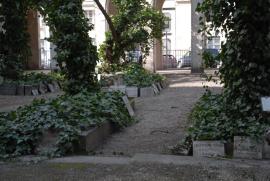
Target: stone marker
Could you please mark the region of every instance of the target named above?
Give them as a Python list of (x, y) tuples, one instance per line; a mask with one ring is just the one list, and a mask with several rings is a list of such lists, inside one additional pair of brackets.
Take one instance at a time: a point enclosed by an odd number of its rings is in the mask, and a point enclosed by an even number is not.
[(156, 85), (160, 92), (162, 89), (161, 84), (159, 83), (156, 84)]
[(154, 96), (154, 91), (152, 87), (143, 87), (145, 88), (140, 88), (140, 97), (149, 97)]
[(270, 97), (262, 97), (261, 99), (262, 107), (264, 112), (270, 112)]
[(58, 83), (59, 82), (53, 81), (52, 84), (54, 86), (54, 90), (57, 91), (61, 90), (60, 89), (60, 87)]
[(266, 141), (264, 141), (263, 150), (263, 158), (266, 159), (270, 159), (270, 144)]
[(119, 91), (125, 94), (126, 94), (126, 86), (110, 86), (109, 89), (110, 92), (115, 91)]
[(37, 89), (33, 89), (31, 92), (33, 96), (38, 96), (39, 94), (38, 90)]
[(136, 116), (135, 115), (134, 111), (129, 101), (127, 96), (123, 96), (122, 98), (125, 104), (127, 109), (128, 109), (129, 115), (132, 117)]
[(234, 139), (234, 158), (238, 158), (253, 159), (262, 159), (262, 155), (263, 145), (262, 143), (258, 143), (258, 142), (254, 140), (249, 137), (245, 137), (235, 136)]
[(54, 86), (52, 84), (48, 84), (48, 90), (53, 93), (54, 92), (55, 92)]
[(126, 94), (127, 96), (132, 98), (137, 97), (138, 97), (138, 87), (126, 87)]
[(224, 157), (225, 155), (225, 151), (224, 144), (220, 141), (193, 141), (193, 156), (196, 157), (215, 157), (219, 156), (220, 157)]
[(41, 94), (45, 94), (48, 90), (46, 85), (42, 83), (40, 83), (38, 89), (40, 93)]
[(154, 92), (156, 95), (159, 94), (159, 91), (156, 85), (154, 84), (152, 84), (152, 85)]

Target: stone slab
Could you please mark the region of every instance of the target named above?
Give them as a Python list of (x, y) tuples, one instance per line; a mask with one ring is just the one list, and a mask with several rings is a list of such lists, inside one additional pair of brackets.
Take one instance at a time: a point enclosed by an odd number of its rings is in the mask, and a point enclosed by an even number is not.
[(270, 159), (270, 144), (266, 141), (265, 140), (263, 147), (263, 159)]
[(111, 122), (108, 121), (108, 122), (103, 123), (101, 126), (97, 127), (94, 128), (88, 131), (81, 132), (79, 144), (77, 152), (79, 152), (88, 153), (93, 151), (103, 143), (107, 137), (113, 133), (114, 129), (114, 128)]
[(39, 94), (39, 93), (38, 89), (33, 89), (31, 92), (33, 96), (38, 96)]
[(261, 99), (262, 107), (264, 112), (270, 112), (270, 97), (262, 97)]
[(48, 92), (47, 86), (45, 84), (41, 83), (41, 85), (40, 83), (38, 89), (40, 94), (46, 94), (44, 93)]
[(225, 155), (225, 150), (224, 143), (223, 143), (220, 141), (194, 141), (193, 144), (193, 156), (196, 157), (217, 157), (219, 156), (224, 157)]
[(145, 88), (140, 88), (140, 97), (150, 97), (154, 96), (154, 92), (152, 87), (143, 87)]
[(234, 138), (234, 158), (254, 159), (262, 159), (263, 155), (262, 153), (263, 147), (262, 143), (258, 143), (258, 142), (248, 137), (244, 137), (236, 136)]
[(163, 90), (162, 89), (161, 85), (162, 84), (158, 83), (156, 85), (159, 91)]
[(156, 85), (154, 84), (152, 84), (153, 90), (156, 95), (160, 93)]
[(54, 84), (48, 84), (47, 87), (48, 85), (48, 90), (53, 93), (54, 91), (55, 93), (55, 89), (53, 85)]
[(59, 133), (57, 132), (56, 132), (49, 130), (44, 130), (42, 133), (42, 138), (39, 143), (37, 147), (37, 150), (36, 151), (41, 154), (47, 152), (47, 151), (55, 149), (56, 148), (55, 144), (56, 145)]
[(55, 91), (60, 91), (60, 87), (58, 83), (59, 82), (53, 81), (52, 84), (54, 87)]
[(126, 94), (128, 97), (132, 97), (133, 98), (138, 97), (138, 89), (139, 91), (138, 87), (126, 87)]
[(135, 116), (135, 113), (131, 105), (127, 96), (123, 96), (122, 99), (123, 100), (128, 111), (130, 116), (133, 117)]

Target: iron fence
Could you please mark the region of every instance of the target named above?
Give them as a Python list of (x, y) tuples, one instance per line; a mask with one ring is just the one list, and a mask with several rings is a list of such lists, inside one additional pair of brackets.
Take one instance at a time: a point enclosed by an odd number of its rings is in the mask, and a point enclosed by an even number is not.
[(183, 67), (181, 66), (181, 62), (184, 62), (191, 61), (191, 56), (190, 58), (191, 52), (190, 50), (163, 50), (163, 69), (179, 68)]

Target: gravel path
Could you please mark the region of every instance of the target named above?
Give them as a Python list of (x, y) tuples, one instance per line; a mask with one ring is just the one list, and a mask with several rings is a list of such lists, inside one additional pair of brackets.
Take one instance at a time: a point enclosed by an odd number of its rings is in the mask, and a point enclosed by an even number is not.
[[(136, 99), (136, 118), (138, 123), (123, 130), (122, 132), (114, 134), (101, 148), (97, 150), (96, 154), (102, 154), (107, 156), (116, 155), (132, 156), (136, 153), (156, 153), (163, 154), (169, 153), (168, 147), (172, 146), (179, 142), (184, 137), (188, 122), (188, 116), (192, 108), (205, 91), (203, 87), (203, 81), (205, 83), (199, 75), (194, 75), (187, 73), (182, 74), (172, 74), (167, 76), (170, 83), (169, 87), (162, 91), (160, 95), (158, 96), (146, 98), (140, 98)], [(218, 85), (207, 83), (214, 91), (218, 91), (221, 89)]]

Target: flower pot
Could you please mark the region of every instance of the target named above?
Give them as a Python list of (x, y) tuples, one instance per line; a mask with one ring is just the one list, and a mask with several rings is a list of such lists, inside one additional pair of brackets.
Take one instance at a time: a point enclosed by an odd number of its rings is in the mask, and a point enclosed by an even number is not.
[(225, 151), (224, 144), (220, 141), (193, 141), (193, 156), (196, 157), (224, 157), (225, 155)]
[(254, 159), (262, 159), (263, 155), (262, 153), (263, 151), (263, 143), (259, 143), (258, 141), (254, 140), (249, 137), (239, 136), (235, 136), (234, 139), (234, 158)]
[(17, 86), (14, 84), (3, 84), (1, 85), (0, 86), (0, 95), (16, 95), (17, 90)]

